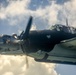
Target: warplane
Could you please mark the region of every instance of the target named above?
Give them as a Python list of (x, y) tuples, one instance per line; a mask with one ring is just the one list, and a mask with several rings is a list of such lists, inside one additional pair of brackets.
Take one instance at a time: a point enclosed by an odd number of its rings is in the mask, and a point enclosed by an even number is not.
[(31, 16), (29, 19), (28, 24), (27, 22), (27, 26), (24, 32), (23, 30), (22, 33), (18, 36), (17, 34), (9, 35), (4, 35), (0, 36), (0, 54), (3, 55), (26, 55), (34, 58), (35, 61), (40, 62), (58, 63), (67, 64), (71, 64), (76, 65), (76, 28), (69, 26), (67, 21), (66, 20), (67, 25), (57, 24), (56, 24), (52, 26), (51, 27), (49, 30), (34, 30), (30, 31), (32, 24), (33, 17)]

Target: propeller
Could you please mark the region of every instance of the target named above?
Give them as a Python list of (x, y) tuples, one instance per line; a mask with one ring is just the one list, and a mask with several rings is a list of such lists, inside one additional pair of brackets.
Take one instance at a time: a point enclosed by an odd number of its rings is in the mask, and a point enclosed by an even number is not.
[(21, 47), (24, 54), (25, 52), (26, 58), (25, 56), (26, 64), (26, 68), (30, 67), (29, 66), (28, 61), (28, 56), (27, 58), (28, 55), (24, 47), (25, 47), (24, 42), (25, 44), (25, 41), (29, 39), (29, 32), (31, 28), (32, 22), (32, 17), (31, 15), (27, 24), (27, 26), (24, 32), (23, 30), (19, 37), (20, 40), (23, 40), (21, 44)]

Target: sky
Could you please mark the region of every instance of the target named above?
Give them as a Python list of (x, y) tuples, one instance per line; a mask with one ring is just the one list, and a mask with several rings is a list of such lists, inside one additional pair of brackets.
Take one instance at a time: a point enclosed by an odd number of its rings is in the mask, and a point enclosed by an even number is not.
[[(30, 30), (35, 30), (50, 29), (51, 26), (55, 24), (64, 24), (65, 26), (66, 22), (66, 17), (68, 20), (68, 22), (70, 26), (76, 27), (76, 20), (75, 22), (76, 18), (76, 0), (0, 0), (0, 34), (8, 34), (12, 35), (12, 33), (15, 33), (20, 34), (20, 32), (26, 28), (27, 23), (30, 16), (34, 16), (33, 17), (32, 29)], [(3, 55), (2, 57), (0, 54), (0, 75), (32, 75), (30, 74), (35, 75), (75, 75), (76, 73), (76, 66), (72, 65), (66, 65), (50, 63), (39, 63), (34, 61), (33, 58), (28, 57), (29, 63), (29, 67), (30, 68), (26, 69), (25, 56), (7, 56)]]

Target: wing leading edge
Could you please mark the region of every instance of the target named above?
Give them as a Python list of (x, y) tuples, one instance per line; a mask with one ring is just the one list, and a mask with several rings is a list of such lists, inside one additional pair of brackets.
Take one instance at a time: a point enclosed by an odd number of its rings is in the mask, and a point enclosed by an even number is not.
[(76, 37), (71, 39), (70, 39), (62, 41), (61, 41), (60, 45), (65, 48), (73, 50), (76, 50)]

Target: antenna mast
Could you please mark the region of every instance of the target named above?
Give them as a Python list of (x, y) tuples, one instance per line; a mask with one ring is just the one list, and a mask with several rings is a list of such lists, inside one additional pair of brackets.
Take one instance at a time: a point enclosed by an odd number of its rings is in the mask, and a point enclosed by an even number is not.
[(66, 26), (70, 26), (68, 24), (68, 19), (66, 17)]

